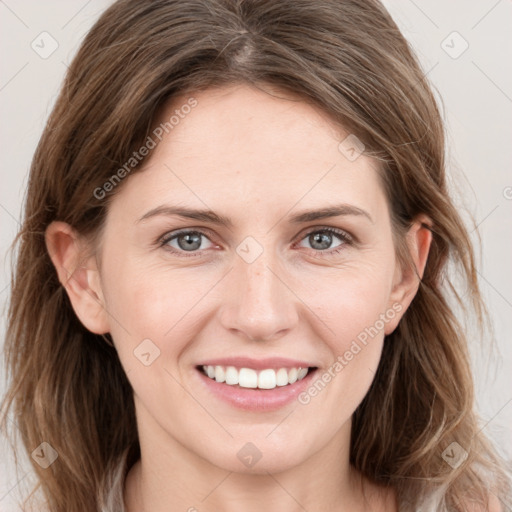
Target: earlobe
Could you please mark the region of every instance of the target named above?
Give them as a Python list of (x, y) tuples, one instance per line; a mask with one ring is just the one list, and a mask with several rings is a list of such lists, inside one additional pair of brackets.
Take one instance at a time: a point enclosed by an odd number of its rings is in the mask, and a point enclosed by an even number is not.
[(410, 264), (405, 268), (401, 268), (401, 265), (397, 262), (392, 293), (390, 296), (390, 304), (401, 304), (401, 314), (397, 316), (396, 321), (388, 323), (385, 333), (387, 335), (391, 333), (397, 326), (401, 318), (409, 306), (417, 292), (424, 273), (432, 240), (432, 234), (431, 229), (432, 223), (430, 219), (424, 215), (420, 215), (415, 219), (406, 236), (407, 247)]
[(102, 334), (109, 332), (108, 316), (106, 311), (95, 259), (93, 256), (85, 256), (85, 246), (80, 237), (69, 224), (55, 220), (46, 228), (45, 239), (47, 249), (58, 276), (59, 280), (65, 289), (76, 314), (84, 326), (93, 333)]

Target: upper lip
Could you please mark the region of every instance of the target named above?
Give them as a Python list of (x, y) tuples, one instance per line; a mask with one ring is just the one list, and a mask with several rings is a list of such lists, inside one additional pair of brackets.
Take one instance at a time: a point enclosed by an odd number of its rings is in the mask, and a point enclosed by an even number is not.
[(198, 364), (198, 366), (233, 366), (239, 368), (249, 368), (259, 370), (274, 368), (306, 368), (315, 366), (309, 362), (281, 357), (275, 357), (260, 359), (256, 359), (248, 357), (239, 356), (236, 357), (208, 359)]

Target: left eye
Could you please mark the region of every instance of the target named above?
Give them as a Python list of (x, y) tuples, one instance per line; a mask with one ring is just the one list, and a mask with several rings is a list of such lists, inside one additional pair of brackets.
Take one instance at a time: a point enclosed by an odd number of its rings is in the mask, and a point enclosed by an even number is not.
[[(302, 240), (307, 240), (313, 248), (318, 252), (327, 252), (327, 254), (335, 253), (341, 250), (344, 245), (350, 245), (352, 241), (351, 235), (340, 230), (332, 228), (326, 228), (318, 229), (309, 232)], [(338, 238), (341, 242), (333, 248), (331, 245), (333, 240), (333, 237)], [(330, 251), (327, 249), (334, 249)]]

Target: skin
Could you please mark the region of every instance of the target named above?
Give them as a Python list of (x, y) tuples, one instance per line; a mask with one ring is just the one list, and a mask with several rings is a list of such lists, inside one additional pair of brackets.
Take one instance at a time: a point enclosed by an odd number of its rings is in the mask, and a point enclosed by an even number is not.
[[(154, 149), (143, 170), (127, 177), (111, 203), (104, 232), (94, 255), (78, 264), (87, 244), (68, 224), (54, 221), (46, 232), (48, 249), (78, 317), (94, 333), (110, 332), (133, 389), (142, 455), (127, 477), (125, 497), (127, 511), (244, 511), (397, 510), (394, 493), (366, 480), (349, 463), (351, 417), (369, 389), (380, 359), (385, 335), (393, 331), (416, 293), (430, 247), (431, 234), (417, 218), (406, 238), (418, 275), (411, 269), (401, 269), (396, 257), (387, 200), (377, 175), (377, 162), (364, 154), (350, 162), (337, 146), (347, 135), (318, 109), (289, 95), (269, 93), (243, 84), (205, 91), (194, 96), (199, 103)], [(306, 359), (325, 371), (348, 350), (352, 341), (395, 304), (402, 308), (307, 406), (295, 402), (275, 412), (246, 412), (223, 403), (200, 386), (195, 365), (202, 359), (236, 354), (258, 358), (278, 356)], [(201, 221), (162, 215), (137, 221), (149, 211), (163, 204), (208, 208), (233, 220), (232, 228)], [(363, 215), (347, 215), (295, 224), (288, 217), (306, 209), (318, 209), (342, 202), (366, 211), (372, 220)], [(186, 228), (204, 232), (200, 248), (188, 253), (176, 239), (168, 243), (177, 254), (155, 243), (161, 235)], [(347, 244), (334, 233), (323, 252), (308, 235), (329, 226), (349, 233), (357, 242)], [(134, 356), (134, 349), (148, 337), (160, 350), (160, 356), (147, 367)], [(253, 237), (264, 251), (250, 264), (235, 251), (247, 236)], [(247, 442), (253, 443), (263, 456), (252, 468), (243, 466), (236, 454)], [(164, 120), (189, 97), (176, 98), (161, 115)]]

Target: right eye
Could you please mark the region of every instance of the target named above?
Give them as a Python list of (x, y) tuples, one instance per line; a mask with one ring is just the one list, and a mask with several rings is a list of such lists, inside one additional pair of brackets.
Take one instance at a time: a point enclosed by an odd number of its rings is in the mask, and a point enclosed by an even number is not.
[[(180, 230), (182, 231), (168, 233), (161, 239), (160, 244), (164, 249), (177, 254), (180, 256), (196, 256), (202, 246), (203, 238), (209, 240), (205, 233), (195, 230)], [(204, 251), (206, 248), (202, 247)], [(190, 254), (183, 254), (185, 253), (192, 253)]]

